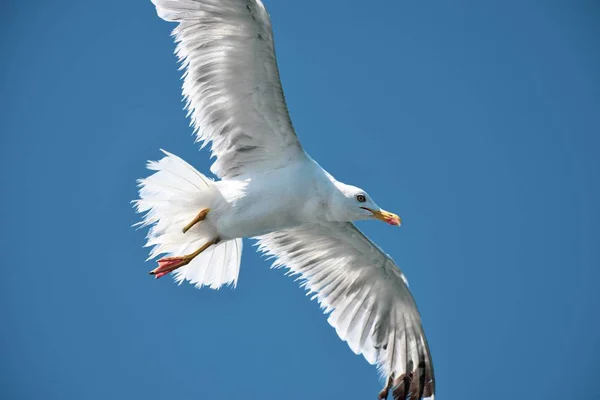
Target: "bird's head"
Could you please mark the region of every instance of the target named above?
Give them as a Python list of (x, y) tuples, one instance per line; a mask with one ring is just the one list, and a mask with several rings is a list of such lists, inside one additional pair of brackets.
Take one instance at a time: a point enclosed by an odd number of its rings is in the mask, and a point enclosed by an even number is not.
[(380, 208), (367, 193), (366, 191), (357, 187), (349, 185), (337, 183), (340, 194), (338, 206), (342, 209), (345, 217), (352, 221), (356, 220), (377, 219), (392, 225), (397, 226), (401, 226), (401, 218), (397, 215)]

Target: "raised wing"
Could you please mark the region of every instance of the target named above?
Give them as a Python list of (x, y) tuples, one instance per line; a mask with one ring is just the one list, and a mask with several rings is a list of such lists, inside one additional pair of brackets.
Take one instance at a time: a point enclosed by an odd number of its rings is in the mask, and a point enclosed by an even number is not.
[(259, 249), (268, 255), (277, 257), (273, 267), (288, 267), (291, 275), (298, 275), (303, 281), (303, 286), (313, 293), (327, 313), (331, 312), (327, 320), (335, 329), (340, 338), (345, 341), (356, 354), (362, 354), (369, 363), (378, 365), (380, 371), (387, 376), (394, 374), (393, 389), (394, 399), (403, 400), (408, 395), (411, 400), (434, 397), (434, 374), (432, 362), (417, 308), (403, 275), (392, 259), (358, 230), (354, 224), (345, 222), (328, 222), (312, 224), (275, 232), (259, 238)]
[(177, 45), (176, 52), (184, 70), (183, 93), (197, 138), (204, 145), (211, 141), (212, 154), (217, 158), (210, 170), (220, 177), (232, 177), (257, 170), (277, 168), (304, 154), (294, 131), (285, 102), (276, 61), (273, 37), (269, 16), (260, 0), (152, 0), (160, 17), (165, 20), (179, 23), (173, 32)]

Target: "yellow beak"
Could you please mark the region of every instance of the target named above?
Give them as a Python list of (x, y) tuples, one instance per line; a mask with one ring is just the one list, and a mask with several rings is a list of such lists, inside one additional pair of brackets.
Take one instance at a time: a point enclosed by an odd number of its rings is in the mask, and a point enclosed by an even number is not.
[(371, 212), (372, 213), (374, 218), (395, 226), (400, 226), (402, 222), (401, 218), (397, 215), (393, 213), (383, 210), (373, 210), (369, 208), (365, 207), (361, 207)]

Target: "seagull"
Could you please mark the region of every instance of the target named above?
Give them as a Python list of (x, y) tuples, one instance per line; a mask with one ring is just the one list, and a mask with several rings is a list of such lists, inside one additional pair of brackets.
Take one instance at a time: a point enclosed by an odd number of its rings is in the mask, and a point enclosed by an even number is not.
[(215, 159), (210, 170), (219, 180), (210, 179), (180, 158), (164, 150), (164, 158), (148, 163), (149, 176), (139, 180), (139, 199), (134, 201), (136, 211), (142, 214), (139, 226), (149, 227), (146, 246), (151, 248), (149, 259), (158, 258), (158, 267), (150, 272), (156, 279), (173, 272), (176, 282), (188, 281), (199, 288), (205, 286), (216, 289), (225, 285), (237, 286), (244, 237), (258, 240), (258, 250), (275, 259), (273, 267), (285, 267), (319, 303), (339, 336), (355, 354), (362, 354), (369, 363), (377, 365), (385, 385), (378, 398), (387, 399), (390, 392), (395, 400), (434, 398), (435, 387), (432, 360), (418, 310), (403, 273), (388, 254), (371, 241), (354, 225), (353, 221), (375, 219), (399, 227), (402, 221), (396, 214), (383, 210), (363, 189), (337, 181), (303, 150), (291, 122), (280, 81), (270, 17), (260, 0), (152, 0), (160, 18), (178, 24), (172, 33), (177, 43), (176, 52), (183, 70), (183, 94), (197, 141), (209, 147)]

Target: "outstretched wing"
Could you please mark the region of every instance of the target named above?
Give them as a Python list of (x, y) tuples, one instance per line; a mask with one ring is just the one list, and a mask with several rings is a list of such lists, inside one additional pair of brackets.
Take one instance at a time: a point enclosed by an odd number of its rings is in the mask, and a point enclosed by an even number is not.
[(165, 20), (179, 23), (172, 33), (178, 43), (176, 52), (184, 70), (183, 93), (197, 138), (204, 145), (211, 141), (212, 154), (217, 158), (210, 170), (220, 177), (231, 177), (257, 170), (277, 168), (304, 154), (293, 128), (283, 94), (276, 61), (272, 29), (268, 14), (260, 0), (152, 0), (156, 7), (158, 15)]
[(390, 257), (366, 237), (354, 224), (345, 222), (328, 222), (305, 225), (268, 234), (259, 238), (259, 249), (268, 255), (276, 257), (274, 267), (288, 267), (291, 275), (298, 275), (309, 292), (313, 292), (326, 313), (331, 312), (327, 321), (335, 328), (340, 338), (345, 341), (356, 354), (362, 354), (369, 363), (378, 365), (381, 372), (387, 376), (393, 373), (395, 377), (393, 389), (394, 399), (404, 399), (409, 394), (411, 399), (434, 397), (434, 375), (432, 361), (418, 311), (403, 274)]

